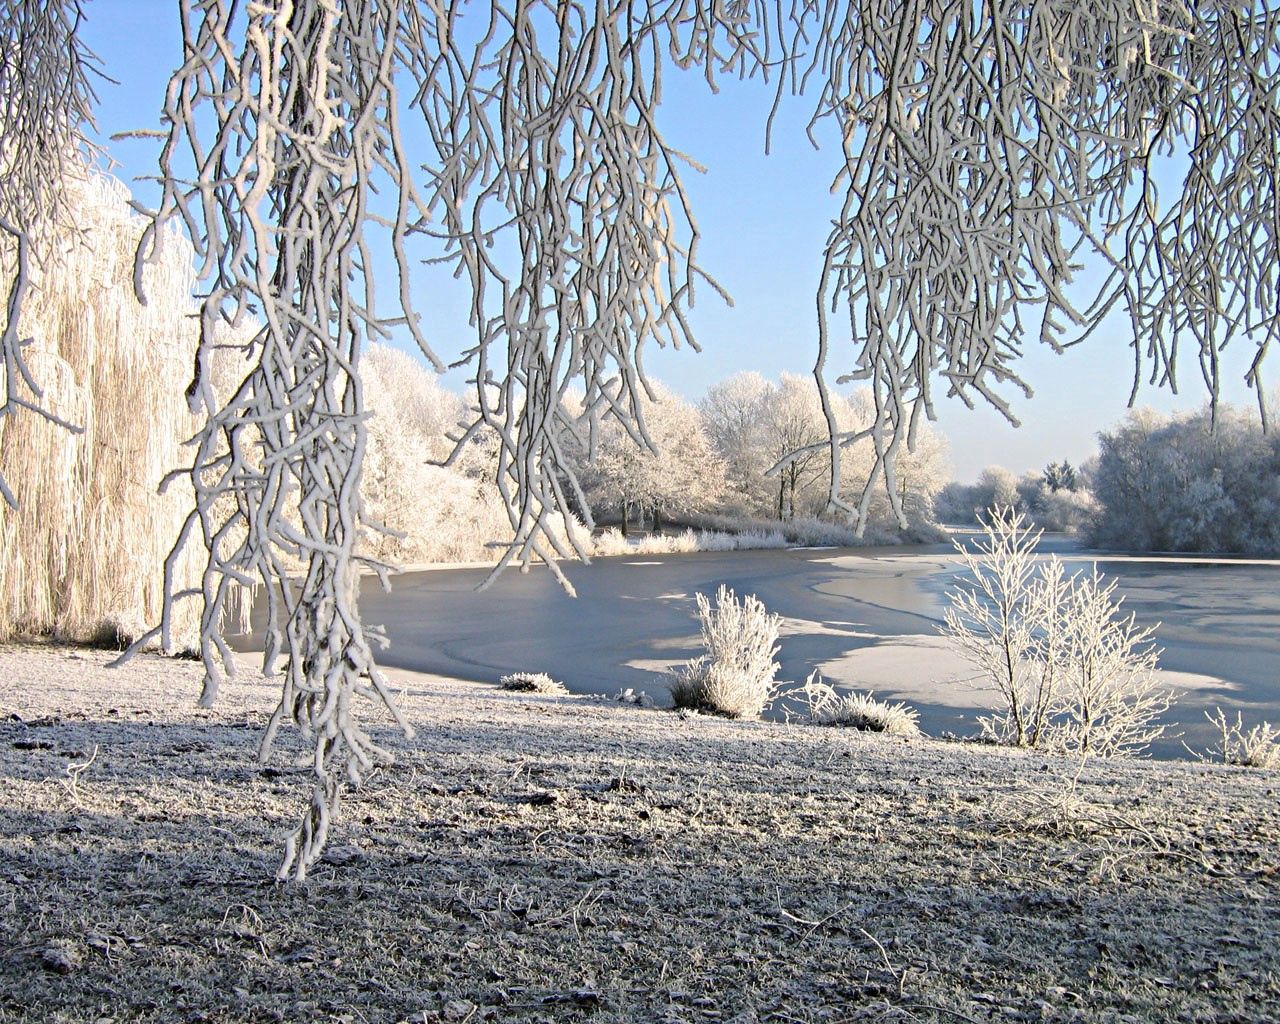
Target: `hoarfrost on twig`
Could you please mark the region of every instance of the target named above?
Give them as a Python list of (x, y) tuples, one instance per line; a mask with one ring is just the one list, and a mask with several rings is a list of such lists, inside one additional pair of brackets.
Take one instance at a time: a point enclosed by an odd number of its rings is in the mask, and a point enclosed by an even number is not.
[[(57, 415), (44, 401), (43, 388), (23, 354), (32, 339), (23, 337), (22, 310), (31, 281), (32, 264), (44, 264), (48, 241), (60, 232), (74, 232), (76, 217), (66, 199), (64, 186), (68, 176), (80, 179), (90, 151), (83, 131), (92, 118), (94, 95), (87, 75), (93, 58), (76, 35), (83, 16), (81, 0), (48, 0), (40, 3), (9, 2), (0, 7), (0, 278), (5, 292), (3, 313), (0, 317), (0, 357), (4, 362), (0, 384), (0, 436), (3, 440), (4, 419), (24, 410), (78, 434), (81, 427)], [(15, 509), (19, 499), (0, 473), (0, 501)]]

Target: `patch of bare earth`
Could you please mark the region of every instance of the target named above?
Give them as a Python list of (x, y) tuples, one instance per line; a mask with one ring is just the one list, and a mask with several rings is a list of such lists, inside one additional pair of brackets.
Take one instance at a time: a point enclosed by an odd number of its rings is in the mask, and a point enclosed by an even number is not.
[(272, 883), (279, 847), (301, 808), (308, 776), (282, 752), (273, 767), (257, 768), (254, 751), (275, 693), (262, 679), (230, 683), (215, 710), (196, 709), (197, 665), (148, 657), (107, 672), (104, 654), (45, 646), (8, 646), (0, 660), (0, 1021), (629, 1021), (846, 1022), (859, 1021), (1272, 1021), (1280, 1019), (1280, 818), (1274, 775), (1198, 764), (1076, 763), (1032, 754), (807, 727), (743, 724), (400, 674), (405, 709), (422, 730), (413, 742), (384, 731), (399, 758), (348, 798), (327, 858), (304, 887)]

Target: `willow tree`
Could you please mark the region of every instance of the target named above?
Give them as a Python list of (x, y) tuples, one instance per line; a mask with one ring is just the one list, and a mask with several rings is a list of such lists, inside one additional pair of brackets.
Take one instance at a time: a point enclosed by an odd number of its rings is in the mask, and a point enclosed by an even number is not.
[[(145, 268), (145, 282), (153, 300), (144, 307), (133, 296), (134, 253), (144, 220), (131, 210), (129, 190), (109, 175), (72, 167), (60, 187), (66, 204), (75, 210), (76, 229), (43, 239), (41, 259), (29, 268), (21, 321), (32, 339), (22, 353), (24, 363), (43, 391), (40, 407), (50, 414), (0, 418), (0, 474), (15, 482), (20, 498), (15, 508), (0, 504), (0, 643), (16, 633), (45, 634), (72, 641), (137, 637), (162, 613), (163, 587), (158, 569), (192, 501), (181, 480), (158, 495), (159, 484), (182, 459), (181, 443), (197, 426), (181, 397), (196, 340), (189, 324), (193, 278), (190, 245), (174, 231), (167, 231), (154, 264)], [(172, 640), (180, 647), (192, 647), (198, 635), (199, 614), (191, 607), (181, 609)], [(198, 578), (198, 555), (193, 549), (173, 565), (178, 580)]]
[[(695, 298), (697, 229), (681, 183), (681, 157), (666, 144), (656, 123), (668, 65), (716, 76), (775, 75), (775, 103), (807, 88), (816, 98), (813, 122), (833, 121), (843, 143), (834, 186), (846, 195), (827, 244), (819, 294), (817, 370), (833, 447), (870, 437), (887, 493), (897, 503), (896, 456), (934, 407), (936, 383), (965, 402), (988, 401), (1012, 419), (1009, 391), (1029, 392), (1016, 367), (1026, 339), (1060, 347), (1089, 333), (1114, 306), (1129, 310), (1137, 370), (1172, 383), (1180, 344), (1192, 340), (1210, 391), (1219, 387), (1218, 352), (1231, 335), (1254, 331), (1260, 359), (1276, 330), (1276, 14), (1263, 4), (1112, 1), (795, 0), (791, 5), (737, 0), (490, 0), (280, 0), (239, 6), (227, 0), (181, 0), (184, 52), (165, 101), (164, 194), (155, 225), (179, 218), (195, 243), (206, 283), (201, 354), (188, 394), (206, 418), (190, 473), (198, 503), (183, 537), (203, 540), (206, 696), (212, 699), (227, 652), (216, 625), (233, 584), (260, 581), (267, 597), (267, 668), (283, 657), (284, 691), (263, 746), (289, 718), (315, 739), (313, 794), (280, 871), (301, 879), (322, 848), (343, 777), (353, 780), (381, 753), (356, 720), (356, 696), (370, 693), (401, 720), (378, 669), (354, 598), (357, 567), (387, 570), (360, 553), (359, 480), (366, 439), (359, 367), (363, 339), (404, 329), (438, 367), (410, 302), (410, 251), (450, 263), (471, 295), (476, 424), (501, 438), (497, 472), (515, 538), (501, 565), (585, 554), (547, 529), (551, 514), (582, 498), (561, 467), (567, 389), (582, 388), (588, 439), (607, 414), (644, 444), (645, 345), (693, 343), (684, 314)], [(875, 416), (863, 430), (841, 433), (825, 386), (839, 312), (852, 342), (845, 377), (870, 383)], [(253, 369), (225, 403), (206, 384), (217, 322), (248, 316), (262, 323), (248, 350)], [(1100, 293), (1082, 301), (1070, 286), (1073, 268), (1088, 252), (1112, 271)], [(375, 251), (389, 252), (399, 275), (389, 312), (374, 303)], [(1169, 200), (1158, 196), (1156, 164), (1172, 154), (1190, 167)], [(832, 458), (831, 502), (839, 507), (839, 458)], [(872, 493), (870, 480), (854, 513), (864, 523)]]

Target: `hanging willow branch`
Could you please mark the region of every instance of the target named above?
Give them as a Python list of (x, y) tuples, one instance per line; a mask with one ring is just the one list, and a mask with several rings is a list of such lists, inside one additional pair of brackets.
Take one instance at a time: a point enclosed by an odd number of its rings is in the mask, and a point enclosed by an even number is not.
[[(1251, 336), (1257, 352), (1246, 379), (1258, 392), (1259, 365), (1280, 326), (1276, 294), (1280, 239), (1276, 140), (1280, 122), (1280, 14), (1266, 4), (1129, 0), (988, 0), (977, 4), (939, 0), (835, 0), (792, 8), (789, 45), (795, 89), (817, 83), (815, 122), (834, 119), (843, 135), (844, 164), (832, 187), (846, 196), (828, 239), (818, 298), (819, 386), (832, 353), (830, 314), (843, 309), (854, 344), (853, 367), (840, 380), (868, 380), (879, 414), (871, 430), (878, 466), (893, 496), (894, 455), (924, 415), (934, 416), (934, 379), (970, 406), (982, 399), (1016, 424), (1008, 393), (1032, 394), (1016, 367), (1028, 339), (1060, 349), (1088, 336), (1114, 307), (1127, 309), (1133, 332), (1135, 392), (1142, 377), (1174, 387), (1180, 344), (1192, 343), (1211, 397), (1220, 393), (1220, 352), (1234, 336)], [(1112, 272), (1092, 297), (1071, 278), (1088, 253)], [(832, 505), (842, 508), (839, 460), (833, 458)], [(862, 490), (856, 517), (864, 523), (875, 475)], [(832, 445), (853, 443), (831, 420)]]
[(743, 73), (760, 61), (741, 14), (729, 15), (717, 5), (694, 2), (593, 3), (493, 0), (483, 30), (468, 32), (461, 15), (479, 13), (464, 3), (446, 4), (434, 18), (431, 33), (438, 46), (415, 72), (423, 84), (417, 101), (435, 157), (428, 164), (431, 209), (440, 216), (431, 231), (471, 290), (475, 343), (461, 361), (475, 363), (477, 419), (459, 441), (455, 457), (478, 431), (489, 427), (499, 439), (498, 484), (510, 512), (514, 539), (493, 574), (512, 561), (543, 560), (568, 589), (555, 559), (588, 554), (577, 533), (564, 540), (549, 524), (589, 508), (562, 450), (564, 435), (575, 428), (562, 403), (569, 388), (582, 387), (591, 450), (602, 414), (617, 418), (638, 445), (651, 447), (642, 411), (648, 392), (643, 355), (648, 344), (696, 347), (685, 315), (699, 279), (719, 290), (696, 266), (697, 229), (680, 174), (689, 159), (668, 147), (654, 120), (662, 94), (664, 60), (703, 67), (705, 74)]
[[(281, 662), (285, 690), (262, 743), (264, 759), (282, 722), (292, 719), (313, 742), (315, 785), (303, 822), (288, 844), (279, 877), (302, 879), (323, 848), (343, 777), (354, 783), (381, 752), (355, 719), (355, 697), (373, 692), (408, 733), (379, 673), (356, 604), (356, 566), (388, 569), (356, 552), (364, 518), (358, 488), (366, 435), (358, 366), (362, 339), (405, 324), (434, 363), (409, 303), (407, 237), (425, 231), (425, 213), (434, 210), (437, 256), (454, 262), (473, 290), (478, 425), (496, 428), (501, 441), (499, 480), (516, 536), (502, 563), (584, 553), (549, 527), (578, 485), (560, 482), (560, 400), (575, 377), (584, 383), (593, 417), (608, 409), (645, 441), (638, 405), (645, 389), (642, 345), (690, 340), (682, 309), (693, 299), (695, 232), (679, 182), (677, 159), (653, 127), (662, 59), (705, 64), (709, 74), (743, 67), (749, 44), (732, 23), (692, 2), (633, 8), (522, 3), (489, 7), (487, 29), (464, 39), (461, 4), (416, 4), (409, 0), (300, 0), (252, 4), (244, 18), (225, 0), (183, 0), (184, 64), (170, 81), (165, 110), (169, 131), (161, 162), (166, 191), (154, 225), (178, 218), (191, 236), (209, 293), (203, 304), (201, 345), (188, 398), (206, 416), (189, 470), (197, 502), (166, 567), (169, 597), (160, 626), (136, 645), (167, 636), (173, 601), (202, 598), (206, 704), (234, 663), (218, 625), (242, 586), (260, 583), (266, 599), (266, 670)], [(247, 317), (263, 321), (247, 348), (250, 372), (229, 397), (215, 394), (209, 380), (221, 324)], [(407, 72), (417, 87), (408, 111), (421, 117), (428, 174), (415, 185), (393, 77)], [(384, 321), (375, 313), (372, 259), (378, 241), (388, 243), (399, 271), (398, 316)], [(173, 564), (194, 536), (209, 553), (201, 589), (175, 591)], [(178, 180), (184, 160), (195, 168), (192, 181)], [(149, 258), (151, 239), (143, 239), (138, 267)]]
[[(242, 585), (261, 584), (267, 602), (266, 672), (282, 659), (283, 695), (261, 743), (264, 760), (282, 723), (292, 720), (313, 743), (314, 788), (301, 824), (289, 840), (279, 877), (302, 879), (323, 848), (344, 778), (353, 783), (384, 754), (356, 719), (357, 697), (374, 696), (409, 735), (376, 663), (356, 603), (358, 566), (367, 563), (385, 577), (385, 567), (359, 556), (356, 543), (364, 522), (358, 487), (367, 434), (358, 367), (362, 337), (389, 329), (376, 315), (368, 240), (376, 178), (388, 181), (400, 198), (391, 243), (404, 282), (408, 278), (403, 238), (416, 221), (418, 205), (397, 135), (394, 69), (422, 47), (413, 10), (399, 2), (254, 4), (242, 21), (222, 0), (183, 0), (184, 63), (170, 82), (164, 114), (170, 129), (162, 160), (166, 185), (155, 228), (177, 217), (195, 241), (201, 276), (211, 285), (203, 304), (200, 350), (187, 398), (207, 419), (195, 440), (190, 475), (197, 501), (169, 563), (196, 530), (208, 554), (200, 592), (171, 591), (158, 633), (167, 634), (172, 602), (191, 595), (203, 598), (204, 703), (215, 697), (222, 668), (235, 670), (218, 624)], [(260, 317), (261, 327), (246, 345), (250, 371), (227, 399), (214, 393), (208, 369), (215, 357), (220, 323)], [(185, 184), (176, 177), (183, 145), (196, 177)], [(139, 268), (151, 255), (154, 233), (139, 248)], [(410, 309), (400, 319), (417, 331)]]
[[(67, 206), (65, 191), (68, 178), (81, 179), (89, 151), (83, 129), (92, 120), (93, 92), (87, 77), (92, 57), (76, 35), (83, 16), (81, 0), (47, 0), (41, 3), (7, 2), (0, 5), (0, 277), (5, 303), (0, 315), (0, 349), (4, 370), (0, 383), (0, 440), (6, 418), (24, 410), (78, 434), (82, 428), (58, 416), (42, 401), (44, 394), (23, 353), (33, 339), (23, 337), (21, 318), (34, 264), (45, 263), (47, 243), (56, 233), (75, 231), (75, 215)], [(18, 498), (0, 473), (0, 499), (16, 510)]]

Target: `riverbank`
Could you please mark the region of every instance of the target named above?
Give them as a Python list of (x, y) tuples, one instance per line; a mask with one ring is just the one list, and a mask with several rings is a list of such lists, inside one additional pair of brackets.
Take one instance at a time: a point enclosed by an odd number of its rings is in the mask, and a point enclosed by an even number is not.
[(263, 770), (252, 759), (275, 689), (251, 675), (228, 684), (216, 709), (196, 709), (200, 666), (143, 656), (119, 670), (104, 670), (105, 653), (39, 645), (0, 647), (0, 795), (0, 1021), (803, 1021), (1275, 1021), (1280, 999), (1280, 809), (1276, 775), (1207, 765), (1145, 762), (1080, 764), (1035, 754), (778, 724), (740, 724), (576, 697), (542, 698), (406, 672), (391, 673), (420, 736), (409, 742), (379, 728), (398, 758), (347, 799), (326, 860), (303, 889), (271, 883), (280, 841), (300, 810), (307, 774), (282, 755)]

